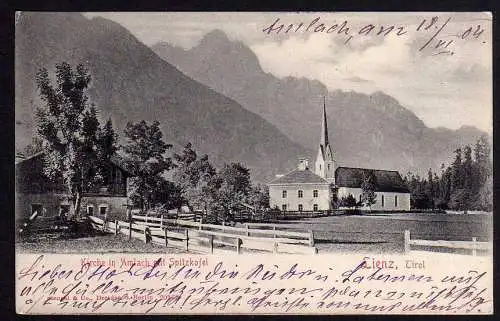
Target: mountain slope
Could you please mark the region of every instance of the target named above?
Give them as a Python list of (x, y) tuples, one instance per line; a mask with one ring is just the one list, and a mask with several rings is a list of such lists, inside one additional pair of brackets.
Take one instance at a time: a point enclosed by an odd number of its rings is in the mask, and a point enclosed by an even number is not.
[(109, 20), (101, 18), (87, 19), (80, 14), (70, 13), (23, 13), (16, 27), (16, 145), (19, 150), (29, 142), (33, 127), (33, 109), (39, 102), (33, 77), (39, 68), (46, 67), (51, 70), (57, 62), (67, 61), (71, 64), (84, 63), (92, 75), (90, 97), (100, 110), (103, 118), (110, 116), (120, 133), (127, 121), (148, 120), (159, 120), (167, 141), (178, 148), (190, 141), (199, 152), (208, 153), (217, 165), (231, 161), (240, 161), (250, 168), (253, 177), (260, 181), (264, 181), (294, 166), (297, 155), (309, 155), (310, 151), (296, 143), (292, 142), (275, 127), (258, 115), (243, 108), (236, 102), (191, 79), (160, 58), (149, 48), (140, 42), (122, 26)]
[(472, 127), (455, 131), (444, 129), (430, 129), (413, 113), (399, 104), (395, 99), (381, 92), (369, 95), (352, 92), (330, 91), (319, 81), (293, 77), (278, 78), (263, 71), (255, 54), (244, 43), (230, 41), (223, 32), (216, 30), (207, 34), (198, 45), (189, 50), (174, 47), (165, 42), (156, 44), (152, 48), (158, 55), (178, 68), (194, 79), (233, 99), (249, 110), (262, 116), (294, 141), (309, 149), (315, 149), (319, 141), (320, 112), (323, 102), (323, 96), (326, 96), (330, 135), (338, 165), (379, 168), (396, 169), (404, 173), (408, 170), (417, 170), (425, 172), (429, 168), (437, 169), (442, 162), (448, 162), (453, 150), (464, 144), (471, 144), (483, 133)]

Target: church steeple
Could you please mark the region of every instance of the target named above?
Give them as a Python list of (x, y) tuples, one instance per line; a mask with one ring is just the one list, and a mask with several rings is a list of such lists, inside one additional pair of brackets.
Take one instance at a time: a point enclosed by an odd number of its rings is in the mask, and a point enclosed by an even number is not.
[(322, 121), (321, 130), (320, 142), (317, 156), (315, 166), (315, 173), (321, 177), (334, 184), (335, 182), (335, 164), (331, 147), (329, 143), (328, 127), (326, 109), (326, 98), (324, 97)]
[(327, 120), (326, 107), (326, 99), (324, 95), (323, 115), (322, 122), (322, 127), (321, 132), (322, 134), (320, 144), (324, 146), (325, 146), (329, 145), (328, 130)]

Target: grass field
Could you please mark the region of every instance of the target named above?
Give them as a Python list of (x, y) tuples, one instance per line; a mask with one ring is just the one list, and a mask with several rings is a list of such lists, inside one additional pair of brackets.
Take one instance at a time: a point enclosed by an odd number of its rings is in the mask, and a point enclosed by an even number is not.
[(456, 214), (424, 214), (420, 213), (384, 214), (372, 215), (335, 216), (307, 219), (307, 220), (283, 222), (280, 226), (297, 229), (313, 230), (317, 246), (320, 252), (363, 252), (378, 253), (399, 251), (401, 247), (401, 238), (404, 230), (410, 230), (412, 239), (441, 240), (456, 240), (471, 241), (472, 237), (476, 237), (478, 241), (491, 241), (493, 232), (493, 219), (491, 214), (464, 215)]
[(98, 253), (185, 253), (183, 250), (170, 247), (166, 247), (154, 244), (145, 244), (142, 240), (136, 239), (128, 240), (127, 236), (123, 235), (105, 234), (97, 233), (88, 236), (74, 237), (70, 237), (59, 234), (54, 233), (50, 234), (41, 234), (37, 236), (16, 241), (16, 252), (21, 253), (60, 253), (69, 254)]
[[(470, 241), (472, 237), (476, 237), (478, 241), (492, 241), (493, 221), (492, 215), (426, 214), (410, 213), (406, 214), (389, 214), (342, 216), (333, 216), (291, 221), (284, 221), (278, 224), (281, 228), (296, 230), (314, 230), (315, 244), (320, 253), (350, 252), (385, 253), (400, 252), (402, 245), (402, 234), (404, 230), (410, 230), (412, 239), (440, 240), (457, 240)], [(152, 244), (145, 244), (142, 240), (134, 239), (130, 240), (124, 235), (105, 234), (94, 232), (83, 236), (72, 236), (61, 234), (42, 234), (16, 241), (16, 251), (24, 253), (159, 253), (184, 253), (184, 250)], [(433, 248), (428, 250), (443, 251), (447, 250)], [(453, 253), (461, 253), (458, 249)]]

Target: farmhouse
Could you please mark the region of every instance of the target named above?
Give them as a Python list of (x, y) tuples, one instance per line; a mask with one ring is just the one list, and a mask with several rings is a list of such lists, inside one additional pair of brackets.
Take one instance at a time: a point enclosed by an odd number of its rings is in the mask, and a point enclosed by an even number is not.
[(270, 204), (272, 208), (277, 207), (283, 211), (326, 211), (332, 209), (332, 200), (335, 195), (338, 199), (352, 195), (357, 201), (361, 201), (362, 185), (367, 178), (371, 179), (377, 202), (369, 207), (373, 210), (382, 210), (403, 211), (410, 210), (410, 193), (401, 176), (397, 171), (346, 167), (336, 167), (331, 145), (329, 143), (326, 106), (324, 103), (321, 131), (321, 137), (313, 172), (309, 167), (308, 159), (300, 159), (298, 168), (284, 175), (280, 175), (268, 184), (269, 188)]
[[(35, 212), (42, 217), (50, 217), (69, 214), (71, 206), (71, 201), (67, 186), (60, 181), (52, 182), (43, 174), (43, 153), (39, 153), (28, 158), (22, 160), (15, 165), (16, 179), (16, 221), (24, 220), (28, 218)], [(108, 167), (108, 175), (105, 175), (106, 179), (103, 185), (97, 186), (84, 192), (81, 203), (81, 213), (103, 217), (107, 217), (112, 216), (116, 217), (125, 213), (127, 201), (127, 179), (131, 174), (126, 170), (124, 162), (120, 157), (114, 155)]]

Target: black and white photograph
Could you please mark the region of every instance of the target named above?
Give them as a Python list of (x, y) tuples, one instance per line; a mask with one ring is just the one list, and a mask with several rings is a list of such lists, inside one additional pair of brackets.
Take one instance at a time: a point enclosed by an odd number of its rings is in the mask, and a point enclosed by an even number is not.
[(16, 252), (72, 254), (103, 253), (301, 254), (314, 255), (337, 253), (444, 253), (455, 255), (491, 257), (493, 228), (492, 113), (492, 15), (488, 13), (368, 13), (325, 12), (315, 13), (92, 12), (84, 13), (17, 12), (15, 22)]

